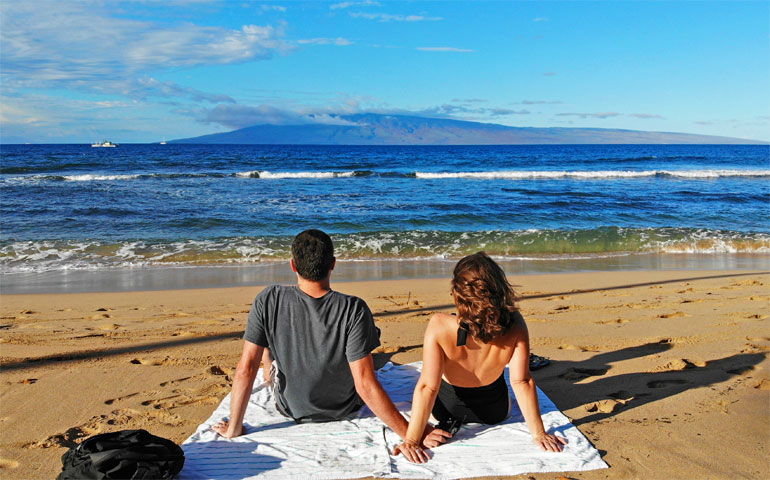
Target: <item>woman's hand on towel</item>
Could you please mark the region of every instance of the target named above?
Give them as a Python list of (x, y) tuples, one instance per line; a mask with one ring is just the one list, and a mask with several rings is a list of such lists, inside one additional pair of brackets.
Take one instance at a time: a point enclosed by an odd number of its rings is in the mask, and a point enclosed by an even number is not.
[(407, 443), (405, 442), (395, 447), (394, 452), (394, 456), (398, 456), (402, 452), (409, 462), (416, 463), (425, 463), (429, 458), (427, 454), (419, 445), (412, 443)]
[(560, 452), (563, 450), (563, 445), (565, 445), (569, 442), (565, 438), (543, 432), (533, 438), (533, 442), (540, 447), (543, 451)]
[(230, 432), (230, 428), (229, 420), (221, 420), (221, 421), (213, 425), (212, 428), (215, 432), (222, 436), (227, 438), (231, 438), (239, 436), (243, 434), (243, 426), (241, 425), (240, 429), (236, 432)]

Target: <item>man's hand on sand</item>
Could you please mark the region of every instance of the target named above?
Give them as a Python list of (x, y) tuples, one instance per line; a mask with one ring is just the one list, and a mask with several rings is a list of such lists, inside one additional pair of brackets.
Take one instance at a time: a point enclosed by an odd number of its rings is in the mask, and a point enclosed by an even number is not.
[(212, 428), (215, 432), (222, 436), (227, 438), (231, 438), (239, 436), (243, 434), (243, 426), (241, 426), (238, 432), (229, 432), (229, 420), (221, 420), (221, 421), (213, 425)]
[(563, 449), (563, 445), (566, 445), (568, 442), (565, 438), (556, 436), (556, 435), (545, 433), (543, 433), (533, 438), (533, 443), (539, 446), (542, 450), (546, 451), (555, 452), (561, 452)]
[(433, 448), (437, 447), (446, 442), (447, 439), (452, 438), (452, 434), (446, 431), (436, 428), (429, 424), (427, 424), (425, 429), (423, 438), (421, 443), (424, 448)]

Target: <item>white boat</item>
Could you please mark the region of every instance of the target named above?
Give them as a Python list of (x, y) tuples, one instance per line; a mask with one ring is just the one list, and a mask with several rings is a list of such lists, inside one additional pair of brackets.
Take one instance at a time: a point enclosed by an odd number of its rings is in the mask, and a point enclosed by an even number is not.
[(119, 145), (109, 141), (103, 141), (101, 142), (94, 143), (90, 146), (95, 147), (116, 147)]
[(161, 144), (159, 145), (166, 145), (167, 143), (165, 140), (165, 139), (159, 143)]

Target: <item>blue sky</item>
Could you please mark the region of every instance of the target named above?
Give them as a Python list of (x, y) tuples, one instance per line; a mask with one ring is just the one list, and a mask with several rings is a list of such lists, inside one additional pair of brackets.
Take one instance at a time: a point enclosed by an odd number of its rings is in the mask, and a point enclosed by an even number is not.
[(770, 140), (770, 2), (623, 2), (416, 2), (358, 1), (305, 2), (223, 1), (65, 1), (3, 0), (0, 4), (0, 131), (3, 142), (76, 143), (107, 139), (118, 142), (151, 142), (232, 130), (258, 124), (340, 123), (337, 114), (367, 112), (411, 114), (520, 126), (553, 127), (589, 127), (682, 132)]

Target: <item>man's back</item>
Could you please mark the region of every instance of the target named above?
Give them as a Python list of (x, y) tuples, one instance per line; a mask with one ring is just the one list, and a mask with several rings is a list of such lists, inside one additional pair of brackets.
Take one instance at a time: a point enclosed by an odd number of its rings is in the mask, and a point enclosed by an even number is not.
[(256, 298), (250, 312), (244, 339), (257, 345), (269, 348), (277, 366), (276, 385), (278, 406), (293, 418), (320, 421), (342, 418), (361, 406), (348, 363), (364, 358), (380, 344), (378, 332), (369, 309), (361, 299), (332, 291), (319, 298), (312, 297), (296, 287), (275, 286), (267, 287)]

